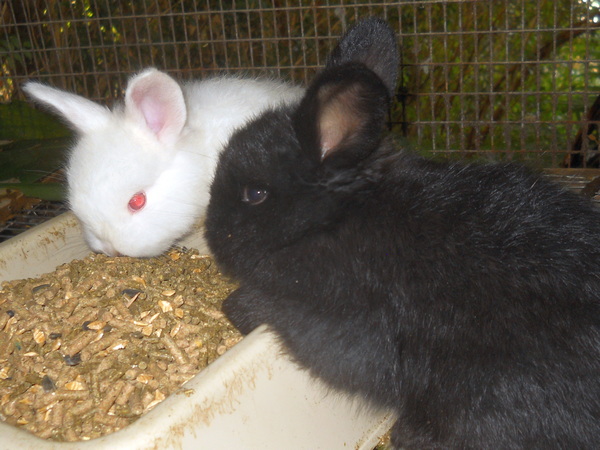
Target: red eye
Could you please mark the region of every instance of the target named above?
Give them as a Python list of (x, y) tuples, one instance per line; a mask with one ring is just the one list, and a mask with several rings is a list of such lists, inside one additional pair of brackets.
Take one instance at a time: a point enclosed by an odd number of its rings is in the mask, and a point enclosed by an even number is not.
[(139, 211), (140, 210), (145, 206), (146, 200), (146, 196), (144, 192), (139, 192), (135, 194), (134, 194), (129, 201), (128, 206), (130, 211), (135, 212)]

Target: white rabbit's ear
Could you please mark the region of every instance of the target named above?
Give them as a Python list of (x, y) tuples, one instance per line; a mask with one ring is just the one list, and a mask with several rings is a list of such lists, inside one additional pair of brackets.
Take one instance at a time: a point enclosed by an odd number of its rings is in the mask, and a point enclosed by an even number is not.
[(31, 98), (40, 103), (50, 107), (59, 113), (75, 130), (85, 133), (104, 126), (108, 121), (111, 114), (108, 109), (100, 105), (80, 96), (35, 82), (28, 82), (22, 88)]
[(187, 114), (185, 101), (180, 85), (172, 78), (166, 74), (155, 69), (148, 69), (131, 79), (125, 94), (125, 102), (126, 114), (147, 127), (157, 138), (161, 143), (170, 144), (176, 141), (186, 121)]

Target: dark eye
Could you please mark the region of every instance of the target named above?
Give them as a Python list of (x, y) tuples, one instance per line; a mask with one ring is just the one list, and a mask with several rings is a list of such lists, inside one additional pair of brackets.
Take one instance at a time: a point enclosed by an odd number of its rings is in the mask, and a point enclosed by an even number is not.
[(145, 206), (146, 200), (146, 196), (144, 192), (138, 192), (132, 196), (128, 203), (128, 207), (131, 212), (136, 212), (140, 210)]
[(263, 202), (267, 199), (268, 195), (268, 190), (264, 188), (260, 188), (256, 187), (246, 186), (243, 191), (242, 197), (242, 201), (251, 205), (257, 205)]

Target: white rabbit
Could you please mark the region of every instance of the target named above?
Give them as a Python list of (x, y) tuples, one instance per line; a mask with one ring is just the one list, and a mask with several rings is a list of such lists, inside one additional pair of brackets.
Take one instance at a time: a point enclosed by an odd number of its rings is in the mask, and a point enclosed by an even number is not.
[(290, 104), (300, 99), (304, 89), (279, 81), (232, 77), (217, 77), (181, 85), (168, 75), (153, 68), (149, 68), (130, 79), (126, 90), (124, 104), (110, 110), (85, 98), (35, 82), (28, 82), (23, 89), (32, 98), (55, 109), (78, 133), (79, 138), (71, 150), (67, 165), (68, 203), (81, 223), (86, 240), (93, 250), (111, 255), (124, 255), (142, 257), (160, 254), (189, 232), (204, 213), (209, 199), (209, 188), (220, 152), (235, 129), (264, 110), (282, 104)]

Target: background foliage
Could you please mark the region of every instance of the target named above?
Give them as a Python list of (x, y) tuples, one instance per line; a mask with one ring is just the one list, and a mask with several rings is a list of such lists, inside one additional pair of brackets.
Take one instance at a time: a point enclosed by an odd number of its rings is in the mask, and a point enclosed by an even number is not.
[[(420, 152), (453, 157), (479, 156), (491, 159), (527, 159), (541, 166), (557, 166), (563, 162), (600, 91), (600, 34), (600, 3), (596, 0), (477, 0), (363, 1), (317, 0), (309, 2), (286, 0), (149, 0), (129, 1), (107, 0), (25, 0), (21, 2), (0, 2), (0, 99), (11, 104), (10, 110), (0, 110), (0, 140), (64, 136), (68, 131), (48, 119), (40, 119), (18, 100), (25, 100), (18, 86), (25, 80), (35, 78), (110, 105), (120, 97), (129, 75), (147, 66), (156, 66), (181, 79), (199, 78), (222, 72), (237, 72), (251, 75), (266, 74), (305, 84), (325, 62), (326, 56), (345, 28), (363, 16), (374, 15), (385, 17), (398, 32), (402, 53), (401, 77), (391, 119), (393, 130)], [(597, 136), (585, 128), (582, 151), (596, 150)]]

